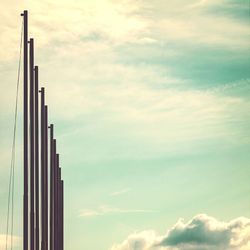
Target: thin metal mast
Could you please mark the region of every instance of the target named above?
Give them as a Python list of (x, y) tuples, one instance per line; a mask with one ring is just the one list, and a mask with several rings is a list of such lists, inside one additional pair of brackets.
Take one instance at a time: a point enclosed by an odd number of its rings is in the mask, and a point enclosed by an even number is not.
[(64, 182), (65, 181), (61, 180), (61, 250), (65, 249), (64, 248)]
[(44, 137), (45, 131), (44, 127), (45, 123), (45, 107), (44, 102), (45, 104), (44, 95), (44, 89), (42, 86), (41, 91), (41, 135), (41, 230), (42, 228), (41, 237), (41, 249), (44, 250), (45, 250), (45, 206), (45, 176), (44, 172), (45, 166), (45, 146), (44, 148), (45, 142), (45, 135)]
[(55, 249), (58, 250), (59, 250), (59, 246), (58, 242), (59, 244), (58, 231), (58, 216), (59, 218), (58, 213), (59, 209), (58, 200), (58, 184), (59, 168), (59, 155), (60, 154), (56, 153), (56, 160), (55, 177), (54, 181), (55, 183), (55, 212), (56, 210), (55, 217)]
[(30, 111), (30, 138), (29, 136), (30, 142), (30, 250), (34, 250), (34, 69), (33, 71), (34, 65), (34, 45), (32, 37), (29, 42), (30, 46), (30, 56), (29, 60), (30, 66), (30, 89), (29, 87), (30, 95), (29, 99), (30, 103), (30, 107), (29, 105)]
[(40, 211), (39, 206), (39, 158), (39, 116), (38, 118), (39, 110), (39, 102), (38, 98), (39, 86), (38, 66), (35, 66), (34, 70), (35, 78), (35, 250), (39, 250), (39, 244), (40, 220), (39, 215)]
[(44, 147), (45, 151), (45, 156), (44, 173), (45, 181), (44, 179), (45, 188), (44, 192), (45, 192), (44, 202), (45, 210), (45, 219), (44, 217), (45, 223), (45, 250), (48, 250), (48, 109), (47, 105), (45, 105), (44, 122), (44, 131), (45, 143)]
[(50, 219), (50, 250), (54, 249), (53, 248), (54, 238), (54, 217), (54, 202), (53, 204), (54, 196), (54, 188), (53, 184), (54, 176), (54, 145), (53, 141), (54, 135), (54, 126), (52, 123), (49, 128), (50, 128)]
[(61, 169), (59, 166), (58, 171), (58, 177), (57, 181), (58, 191), (58, 195), (57, 199), (58, 205), (58, 236), (57, 234), (58, 241), (58, 245), (60, 250), (61, 250)]
[(60, 250), (63, 249), (63, 181), (61, 179), (61, 169), (59, 166), (58, 173), (59, 173), (57, 182), (58, 188), (58, 240), (59, 248)]
[(57, 209), (56, 202), (56, 182), (57, 168), (59, 160), (59, 158), (57, 156), (57, 144), (56, 139), (53, 139), (53, 160), (54, 164), (53, 175), (53, 180), (52, 178), (53, 186), (53, 236), (54, 234), (53, 243), (53, 250), (58, 249), (57, 246), (57, 239), (56, 235), (57, 231), (56, 222), (56, 214)]
[(24, 82), (23, 95), (23, 166), (23, 176), (24, 180), (23, 185), (24, 185), (23, 194), (23, 250), (28, 250), (28, 11), (26, 10), (20, 15), (23, 16), (24, 27), (23, 48), (23, 78)]

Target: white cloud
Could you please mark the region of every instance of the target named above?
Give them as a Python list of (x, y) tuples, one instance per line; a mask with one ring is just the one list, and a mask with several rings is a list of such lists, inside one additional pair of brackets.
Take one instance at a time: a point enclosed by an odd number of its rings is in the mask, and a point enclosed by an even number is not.
[(157, 243), (158, 237), (155, 232), (151, 230), (152, 231), (145, 231), (137, 233), (134, 233), (128, 236), (128, 237), (125, 241), (120, 244), (116, 244), (110, 249), (113, 250), (152, 250), (154, 245)]
[(80, 217), (90, 217), (101, 216), (109, 214), (116, 214), (133, 213), (144, 213), (155, 212), (152, 210), (134, 209), (123, 209), (112, 207), (105, 205), (103, 205), (98, 208), (99, 209), (94, 210), (90, 209), (85, 209), (80, 212)]
[[(129, 0), (119, 1), (104, 0), (72, 1), (67, 0), (55, 1), (50, 0), (44, 1), (20, 1), (14, 0), (10, 6), (9, 1), (3, 1), (0, 12), (1, 18), (0, 31), (0, 37), (2, 49), (0, 53), (0, 60), (5, 61), (17, 56), (19, 40), (21, 19), (20, 12), (24, 9), (28, 9), (30, 13), (30, 35), (35, 37), (35, 42), (36, 48), (45, 48), (49, 45), (50, 49), (54, 48), (54, 53), (62, 54), (68, 51), (76, 50), (80, 48), (84, 51), (89, 46), (89, 42), (93, 42), (99, 44), (108, 44), (114, 46), (128, 43), (149, 44), (158, 41), (171, 41), (175, 40), (186, 43), (199, 44), (220, 45), (235, 49), (248, 48), (248, 24), (237, 21), (225, 16), (217, 16), (210, 13), (200, 13), (200, 6), (203, 9), (215, 4), (222, 9), (225, 3), (221, 4), (215, 3), (219, 1), (190, 1), (190, 5), (182, 1), (171, 2), (161, 1), (133, 1)], [(187, 18), (186, 12), (192, 12)], [(158, 18), (159, 13), (163, 14)]]
[(193, 13), (187, 20), (186, 17), (181, 18), (169, 17), (163, 18), (160, 20), (156, 20), (150, 24), (152, 25), (151, 29), (158, 30), (159, 37), (154, 38), (158, 40), (169, 41), (176, 41), (180, 43), (184, 41), (186, 45), (189, 44), (189, 46), (201, 46), (201, 45), (221, 47), (223, 46), (224, 49), (243, 50), (248, 49), (248, 41), (249, 37), (248, 28), (247, 24), (241, 23), (237, 21), (231, 19), (224, 16), (220, 16), (206, 15), (198, 13), (197, 14)]
[[(73, 2), (68, 0), (56, 1), (47, 0), (49, 1), (32, 1), (28, 3), (23, 3), (15, 0), (15, 4), (9, 5), (6, 0), (3, 4), (0, 14), (4, 17), (0, 25), (2, 46), (0, 57), (1, 60), (11, 59), (16, 53), (17, 46), (19, 38), (19, 28), (21, 21), (20, 14), (17, 10), (21, 11), (26, 8), (29, 11), (30, 35), (35, 37), (35, 41), (36, 47), (44, 47), (49, 44), (56, 47), (61, 54), (69, 46), (77, 47), (81, 46), (81, 41), (94, 39), (93, 34), (100, 36), (106, 40), (116, 44), (123, 43), (136, 38), (145, 27), (145, 23), (140, 17), (133, 14), (139, 7), (137, 4), (132, 4), (129, 0), (120, 2), (108, 0), (75, 1)], [(60, 44), (63, 44), (63, 48), (61, 48)]]
[[(71, 80), (69, 75), (64, 83), (54, 84), (49, 87), (48, 96), (51, 117), (59, 117), (65, 121), (80, 121), (77, 125), (72, 124), (70, 128), (66, 131), (64, 139), (75, 138), (81, 142), (94, 136), (101, 143), (95, 143), (94, 148), (86, 146), (86, 158), (91, 159), (96, 159), (96, 152), (100, 149), (100, 157), (134, 158), (135, 147), (139, 157), (148, 158), (153, 156), (170, 155), (182, 153), (194, 154), (208, 149), (214, 150), (218, 145), (222, 150), (233, 145), (239, 145), (246, 142), (246, 132), (243, 127), (239, 127), (237, 123), (248, 124), (249, 117), (245, 115), (250, 106), (249, 100), (240, 96), (232, 96), (222, 92), (233, 87), (235, 91), (242, 86), (232, 83), (220, 89), (218, 87), (206, 90), (183, 89), (184, 84), (179, 84), (178, 79), (173, 83), (173, 79), (165, 78), (154, 67), (138, 68), (117, 65), (113, 65), (113, 72), (109, 66), (101, 68), (98, 64), (95, 69), (88, 69), (88, 71), (80, 82), (71, 82), (70, 89), (67, 82)], [(117, 144), (117, 137), (126, 146), (126, 150), (121, 146)], [(110, 143), (115, 138), (117, 147)], [(108, 141), (104, 149), (102, 143)]]
[(139, 233), (133, 233), (123, 242), (119, 244), (114, 244), (111, 250), (226, 250), (244, 250), (249, 249), (250, 243), (250, 219), (246, 218), (240, 217), (228, 222), (223, 222), (204, 214), (201, 214), (194, 217), (194, 218), (185, 224), (183, 219), (181, 219), (163, 236), (157, 234), (153, 231), (146, 231)]

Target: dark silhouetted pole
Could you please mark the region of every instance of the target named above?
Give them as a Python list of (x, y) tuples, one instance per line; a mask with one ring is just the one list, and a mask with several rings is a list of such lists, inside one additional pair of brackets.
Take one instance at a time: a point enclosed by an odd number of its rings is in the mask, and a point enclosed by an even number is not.
[(45, 107), (45, 114), (44, 119), (45, 117), (44, 123), (45, 121), (44, 125), (45, 147), (45, 166), (44, 173), (45, 181), (44, 179), (45, 189), (44, 205), (45, 207), (45, 250), (48, 250), (48, 108), (46, 104)]
[(49, 128), (50, 128), (50, 218), (50, 250), (53, 250), (53, 245), (54, 239), (53, 241), (54, 235), (54, 230), (53, 225), (54, 227), (53, 219), (54, 221), (54, 206), (53, 202), (54, 198), (54, 188), (53, 184), (54, 176), (54, 145), (53, 141), (54, 133), (54, 126), (52, 123)]
[(26, 9), (21, 15), (23, 16), (23, 65), (23, 75), (24, 79), (23, 98), (23, 147), (23, 175), (24, 180), (23, 185), (24, 185), (23, 196), (23, 250), (28, 250), (28, 13)]
[(29, 107), (30, 113), (30, 138), (29, 136), (30, 142), (30, 250), (34, 250), (34, 70), (33, 72), (34, 65), (34, 47), (33, 40), (31, 37), (29, 44), (30, 44), (30, 48), (29, 52), (30, 56), (29, 58), (30, 68), (29, 73), (30, 71), (30, 86), (29, 90), (30, 94), (29, 99), (30, 103)]
[(64, 248), (64, 183), (62, 179), (61, 181), (61, 250), (65, 249)]
[(58, 195), (57, 199), (58, 205), (58, 212), (57, 210), (58, 216), (58, 241), (59, 249), (61, 250), (61, 241), (62, 243), (61, 236), (61, 169), (59, 166), (58, 171), (58, 177), (57, 181), (58, 191)]
[(57, 209), (56, 204), (56, 178), (58, 159), (56, 154), (57, 150), (56, 139), (53, 139), (53, 167), (54, 165), (53, 174), (52, 184), (53, 186), (53, 237), (53, 248), (51, 249), (55, 250), (57, 249), (56, 238), (56, 213)]
[(59, 245), (58, 228), (58, 213), (59, 209), (58, 198), (59, 189), (58, 191), (58, 184), (59, 168), (59, 154), (56, 154), (56, 160), (55, 177), (55, 181), (54, 179), (55, 183), (55, 237), (56, 245), (55, 249), (58, 250), (59, 250)]
[(44, 88), (41, 88), (41, 132), (41, 232), (41, 249), (44, 250), (45, 250), (45, 205), (45, 190), (44, 192), (45, 186), (45, 178), (44, 174), (45, 164), (45, 134), (45, 130), (44, 128), (45, 122), (44, 116), (45, 118), (45, 107), (44, 102), (45, 104), (44, 95)]
[(39, 102), (38, 98), (39, 86), (38, 66), (35, 66), (34, 70), (35, 78), (35, 250), (39, 250), (39, 238), (40, 240), (39, 233), (40, 228), (39, 221), (39, 216), (40, 212), (39, 205), (39, 196), (40, 198), (39, 191), (39, 175), (40, 177), (39, 170), (39, 116), (38, 118), (39, 110)]
[(58, 237), (57, 235), (59, 248), (61, 250), (63, 249), (63, 183), (61, 179), (61, 169), (59, 166), (58, 171), (58, 178), (57, 182), (58, 188), (58, 199), (57, 197), (58, 203)]

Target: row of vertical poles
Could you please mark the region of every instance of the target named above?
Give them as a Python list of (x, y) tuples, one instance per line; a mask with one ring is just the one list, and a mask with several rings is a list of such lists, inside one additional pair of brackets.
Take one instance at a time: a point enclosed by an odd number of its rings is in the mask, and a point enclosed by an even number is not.
[(64, 210), (63, 206), (64, 202), (63, 198), (64, 194), (63, 185), (63, 181), (61, 177), (61, 169), (59, 165), (59, 154), (57, 153), (56, 140), (54, 137), (54, 124), (48, 125), (48, 107), (45, 102), (45, 90), (43, 87), (39, 91), (39, 73), (38, 66), (34, 66), (34, 41), (32, 37), (28, 42), (28, 12), (25, 10), (22, 14), (24, 21), (24, 44), (23, 55), (24, 61), (23, 73), (24, 78), (23, 107), (23, 144), (24, 184), (23, 207), (23, 250), (64, 250), (64, 219), (63, 221)]

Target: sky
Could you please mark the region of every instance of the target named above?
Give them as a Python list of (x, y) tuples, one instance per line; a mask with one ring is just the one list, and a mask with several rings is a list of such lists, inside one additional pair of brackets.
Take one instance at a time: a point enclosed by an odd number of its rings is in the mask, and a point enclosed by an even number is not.
[[(0, 249), (4, 249), (9, 168), (10, 162), (21, 24), (20, 13), (26, 8), (29, 12), (29, 35), (35, 39), (35, 63), (39, 66), (40, 85), (46, 87), (46, 101), (49, 106), (49, 119), (55, 126), (65, 188), (65, 250), (226, 250), (247, 250), (250, 245), (250, 112), (250, 56), (249, 1), (245, 0), (130, 0), (70, 0), (10, 1), (2, 0), (0, 12), (0, 80), (0, 163)], [(21, 249), (22, 223), (22, 93), (20, 88), (19, 99), (18, 130), (15, 177), (15, 250)]]

